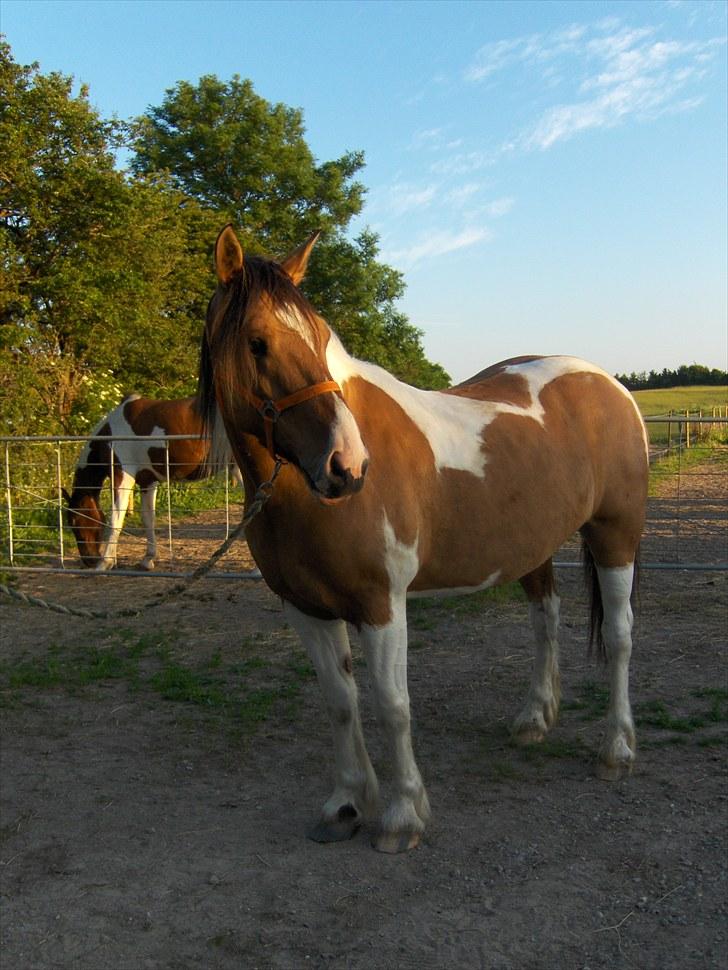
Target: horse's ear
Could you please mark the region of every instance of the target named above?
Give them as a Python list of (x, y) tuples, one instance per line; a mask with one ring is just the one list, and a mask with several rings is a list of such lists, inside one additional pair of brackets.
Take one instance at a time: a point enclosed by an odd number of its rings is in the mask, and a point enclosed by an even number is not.
[(310, 236), (306, 242), (299, 247), (284, 260), (282, 261), (281, 266), (297, 286), (304, 278), (310, 254), (322, 231), (317, 230)]
[(235, 274), (241, 271), (243, 264), (243, 251), (232, 227), (229, 223), (224, 228), (217, 237), (214, 255), (215, 267), (219, 281), (226, 286)]
[(67, 490), (63, 487), (62, 486), (61, 491), (61, 492), (65, 501), (69, 506), (71, 502), (71, 497)]

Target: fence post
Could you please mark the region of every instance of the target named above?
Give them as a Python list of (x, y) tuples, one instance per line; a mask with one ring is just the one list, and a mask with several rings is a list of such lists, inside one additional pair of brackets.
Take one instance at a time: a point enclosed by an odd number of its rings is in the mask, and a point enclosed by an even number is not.
[[(670, 455), (672, 447), (671, 440), (672, 442), (672, 421), (668, 419), (667, 428), (667, 454)], [(668, 413), (668, 418), (672, 417), (672, 409), (670, 409)]]
[(689, 418), (690, 414), (688, 409), (686, 409), (685, 438), (685, 445), (686, 449), (690, 449), (690, 427)]
[(167, 517), (168, 543), (170, 562), (172, 561), (173, 557), (172, 530), (171, 507), (171, 488), (170, 473), (169, 450), (169, 439), (165, 437), (165, 471), (167, 499)]
[(225, 469), (225, 512), (226, 520), (225, 539), (229, 538), (230, 526), (229, 492), (230, 466), (228, 463)]
[(61, 445), (59, 440), (56, 445), (56, 460), (57, 482), (58, 515), (59, 537), (59, 547), (61, 566), (65, 566), (64, 550), (63, 513), (62, 473), (61, 456)]
[(9, 442), (5, 442), (5, 475), (6, 493), (8, 516), (9, 542), (9, 552), (10, 564), (14, 566), (14, 545), (13, 526), (12, 503), (9, 454)]

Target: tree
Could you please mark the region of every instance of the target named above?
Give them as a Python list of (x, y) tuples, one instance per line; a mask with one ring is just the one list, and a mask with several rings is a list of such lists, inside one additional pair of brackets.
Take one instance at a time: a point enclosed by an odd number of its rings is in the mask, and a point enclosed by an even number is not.
[(364, 165), (362, 153), (350, 152), (336, 160), (317, 165), (304, 137), (305, 131), (301, 111), (279, 104), (271, 104), (255, 93), (251, 82), (236, 75), (227, 83), (207, 74), (195, 86), (185, 81), (168, 90), (161, 106), (152, 108), (131, 127), (135, 155), (130, 166), (136, 174), (167, 173), (179, 189), (237, 226), (244, 246), (250, 240), (274, 253), (285, 253), (300, 243), (315, 227), (327, 232), (346, 225), (362, 208), (364, 187), (351, 179)]
[(228, 84), (208, 74), (196, 86), (184, 81), (167, 91), (162, 106), (151, 109), (130, 128), (135, 155), (130, 166), (138, 175), (165, 174), (181, 191), (219, 213), (219, 224), (233, 222), (244, 247), (271, 256), (282, 256), (297, 245), (316, 227), (324, 231), (303, 286), (312, 302), (341, 337), (349, 352), (389, 368), (402, 378), (426, 387), (446, 387), (450, 380), (443, 369), (425, 358), (420, 333), (395, 306), (405, 287), (399, 272), (377, 261), (377, 235), (367, 230), (351, 243), (343, 234), (352, 217), (362, 209), (364, 187), (353, 178), (365, 164), (361, 152), (348, 152), (336, 160), (318, 164), (306, 143), (301, 111), (269, 103), (256, 94), (250, 81), (235, 76)]
[(19, 66), (13, 61), (8, 44), (0, 44), (0, 399), (6, 430), (27, 433), (83, 429), (108, 404), (90, 395), (98, 389), (98, 375), (105, 372), (110, 386), (140, 391), (192, 387), (204, 304), (213, 284), (207, 259), (201, 259), (201, 239), (213, 236), (216, 219), (160, 178), (130, 180), (115, 168), (114, 150), (120, 136), (119, 126), (103, 121), (91, 106), (85, 88), (74, 96), (71, 79), (60, 74), (41, 75), (37, 65)]

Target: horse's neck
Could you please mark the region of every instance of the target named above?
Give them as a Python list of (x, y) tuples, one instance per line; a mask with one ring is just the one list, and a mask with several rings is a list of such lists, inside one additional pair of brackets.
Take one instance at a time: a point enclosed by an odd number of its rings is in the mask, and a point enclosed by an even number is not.
[[(73, 488), (98, 495), (104, 483), (110, 475), (110, 458), (108, 454), (103, 457), (98, 453), (98, 449), (103, 449), (104, 443), (92, 442), (92, 446), (87, 452), (83, 460), (77, 465), (74, 475)], [(92, 447), (95, 443), (96, 448)]]

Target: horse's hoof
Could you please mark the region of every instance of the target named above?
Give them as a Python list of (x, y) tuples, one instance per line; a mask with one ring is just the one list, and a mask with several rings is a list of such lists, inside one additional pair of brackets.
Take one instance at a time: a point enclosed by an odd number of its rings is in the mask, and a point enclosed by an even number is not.
[(511, 741), (518, 746), (522, 746), (544, 742), (546, 736), (546, 732), (535, 726), (525, 726), (512, 732), (511, 737)]
[(419, 845), (422, 833), (417, 831), (389, 832), (381, 831), (376, 835), (372, 841), (373, 848), (380, 852), (390, 854), (396, 854), (405, 852), (415, 848)]
[(634, 761), (623, 761), (610, 764), (601, 761), (597, 761), (596, 774), (598, 779), (611, 782), (618, 781), (631, 775), (633, 770)]
[(147, 571), (153, 571), (155, 568), (155, 561), (152, 559), (144, 559), (140, 564), (140, 569)]
[(336, 818), (329, 820), (322, 818), (307, 832), (307, 837), (315, 842), (324, 843), (344, 841), (351, 839), (357, 832), (361, 825), (361, 817), (354, 807), (350, 805), (345, 805), (340, 808)]

